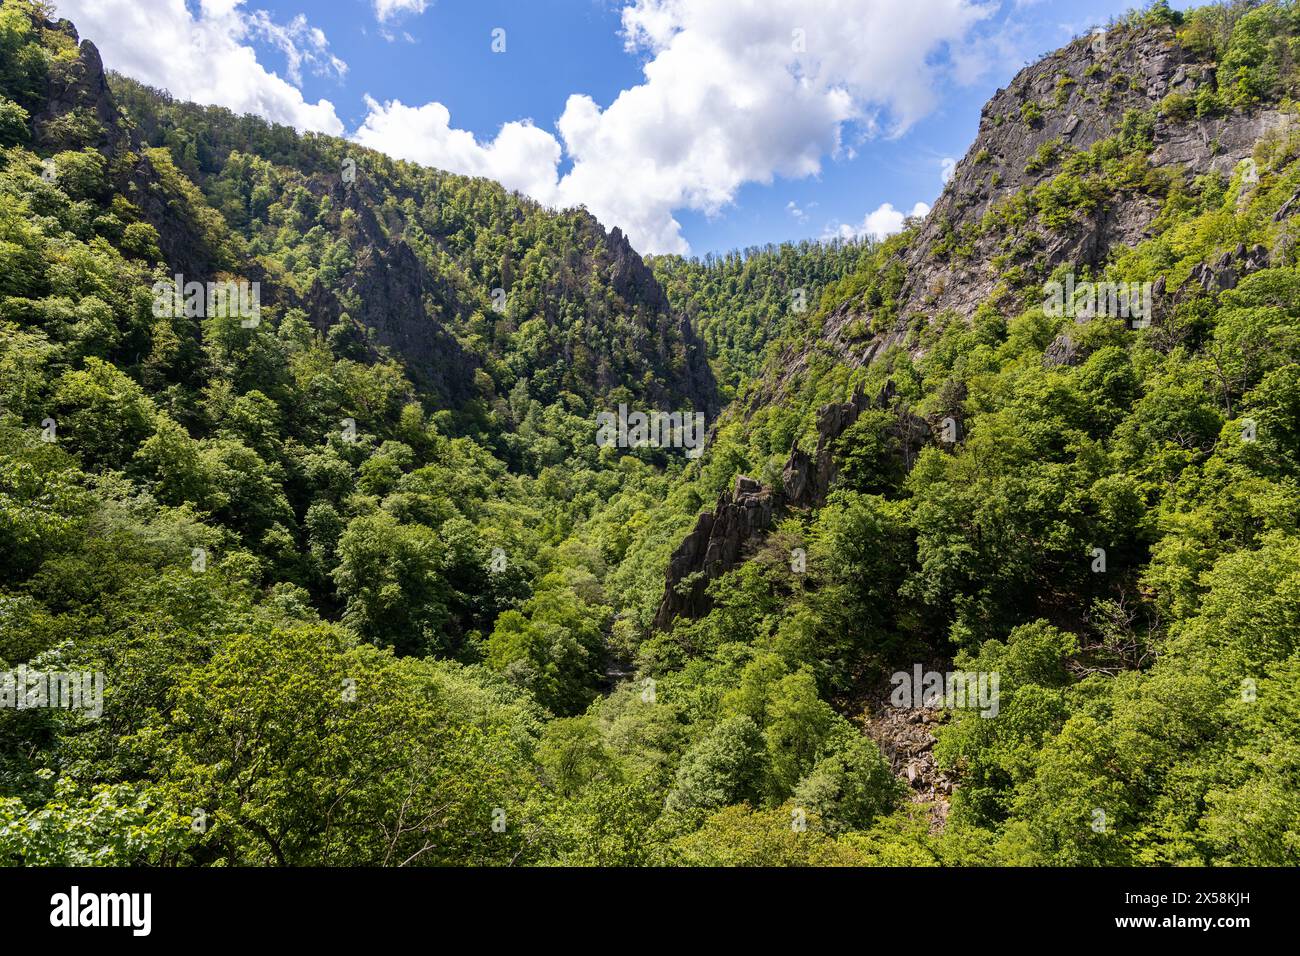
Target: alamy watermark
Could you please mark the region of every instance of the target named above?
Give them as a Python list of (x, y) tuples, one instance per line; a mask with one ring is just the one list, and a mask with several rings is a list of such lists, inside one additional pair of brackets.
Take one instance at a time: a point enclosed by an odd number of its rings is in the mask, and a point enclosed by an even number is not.
[(199, 317), (240, 318), (240, 327), (251, 328), (260, 325), (260, 282), (232, 281), (202, 283), (195, 281), (185, 282), (182, 274), (176, 274), (173, 281), (162, 280), (154, 284), (152, 291), (154, 296), (153, 313), (155, 318)]
[(890, 678), (894, 688), (889, 701), (893, 706), (905, 709), (979, 709), (981, 717), (989, 718), (996, 717), (1000, 708), (1000, 672), (953, 671), (945, 673), (925, 670), (921, 664), (916, 664), (911, 672), (897, 671)]
[(102, 672), (47, 672), (28, 669), (26, 665), (20, 665), (15, 670), (0, 672), (0, 709), (61, 709), (84, 712), (88, 717), (99, 718), (103, 711), (104, 676)]
[(1043, 310), (1051, 318), (1073, 317), (1080, 321), (1100, 317), (1132, 319), (1134, 327), (1143, 328), (1149, 325), (1152, 313), (1153, 286), (1151, 282), (1076, 282), (1075, 274), (1069, 273), (1063, 282), (1052, 280), (1044, 285)]
[(684, 448), (688, 457), (697, 457), (701, 453), (705, 434), (705, 417), (703, 413), (692, 412), (629, 411), (627, 405), (621, 403), (617, 412), (607, 411), (599, 412), (596, 417), (597, 430), (596, 441), (599, 447), (633, 448), (637, 447)]
[(100, 927), (117, 927), (130, 928), (134, 937), (150, 936), (152, 895), (148, 892), (110, 893), (81, 892), (79, 885), (72, 885), (68, 893), (56, 893), (50, 897), (51, 912), (49, 919), (50, 925), (55, 928)]

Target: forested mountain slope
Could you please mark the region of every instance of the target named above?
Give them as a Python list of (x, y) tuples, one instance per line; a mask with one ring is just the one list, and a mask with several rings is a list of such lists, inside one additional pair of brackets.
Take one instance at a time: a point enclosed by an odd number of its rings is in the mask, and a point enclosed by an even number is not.
[[(29, 0), (3, 0), (0, 30), (0, 669), (101, 674), (102, 710), (0, 707), (0, 859), (6, 863), (207, 864), (1295, 864), (1300, 861), (1300, 277), (1293, 231), (1300, 200), (1300, 126), (1293, 124), (1300, 14), (1292, 3), (1232, 4), (1177, 15), (1160, 3), (1027, 69), (986, 110), (979, 137), (926, 222), (881, 244), (780, 248), (709, 262), (641, 258), (583, 211), (549, 212), (492, 184), (396, 162), (355, 146), (180, 102), (101, 71), (95, 50)], [(600, 446), (594, 416), (619, 404), (706, 413), (712, 434), (699, 458), (677, 448)], [(926, 709), (890, 701), (890, 675), (922, 668), (998, 676), (998, 696), (981, 708)], [(179, 272), (198, 281), (259, 282), (259, 315), (159, 313), (155, 288)], [(1051, 308), (1046, 282), (1151, 284), (1151, 314), (1129, 318)]]
[(982, 109), (978, 135), (924, 222), (879, 263), (879, 274), (860, 273), (862, 289), (848, 289), (807, 335), (798, 336), (777, 364), (787, 371), (755, 396), (761, 400), (806, 367), (808, 341), (848, 365), (862, 364), (896, 343), (917, 350), (917, 333), (932, 319), (950, 311), (968, 315), (987, 303), (1009, 313), (1038, 301), (1043, 283), (1059, 268), (1092, 274), (1106, 267), (1113, 249), (1150, 239), (1164, 225), (1157, 219), (1167, 199), (1187, 192), (1201, 176), (1233, 177), (1261, 140), (1292, 120), (1278, 76), (1289, 68), (1293, 53), (1260, 17), (1233, 35), (1233, 25), (1250, 6), (1239, 5), (1234, 12), (1194, 17), (1181, 26), (1157, 15), (1139, 28), (1122, 22), (1103, 32), (1082, 37), (1024, 69)]
[[(176, 858), (196, 809), (214, 815), (214, 830), (188, 860), (401, 862), (416, 846), (424, 863), (516, 858), (519, 834), (467, 851), (495, 809), (541, 784), (535, 754), (541, 714), (580, 711), (605, 682), (614, 610), (599, 583), (627, 528), (593, 544), (575, 530), (621, 490), (655, 502), (685, 461), (680, 449), (598, 447), (593, 416), (619, 404), (715, 414), (718, 397), (701, 345), (618, 230), (607, 233), (584, 211), (550, 213), (491, 184), (397, 163), (351, 145), (179, 103), (118, 77), (110, 90), (94, 47), (32, 3), (7, 1), (0, 10), (0, 236), (0, 350), (4, 616), (0, 657), (7, 665), (104, 673), (104, 718), (40, 710), (0, 710), (0, 773), (7, 798), (6, 860)], [(241, 816), (250, 794), (219, 783), (282, 760), (316, 766), (285, 806), (326, 808), (367, 778), (381, 789), (357, 794), (334, 830), (281, 836), (273, 825)], [(395, 808), (380, 792), (415, 773), (423, 786), (465, 794), (501, 774), (506, 787), (472, 824), (454, 795), (428, 849), (431, 828), (381, 835)], [(232, 762), (212, 749), (221, 720), (255, 720), (260, 707), (286, 721), (279, 754), (248, 752)], [(258, 311), (204, 310), (211, 296), (160, 309), (157, 287), (192, 283), (258, 284)], [(267, 673), (266, 683), (231, 678), (232, 697), (215, 712), (182, 716), (184, 689), (232, 667)], [(261, 697), (289, 675), (309, 686), (331, 689), (313, 704)], [(392, 750), (344, 745), (351, 732), (391, 734)], [(31, 812), (55, 814), (47, 844), (29, 841)], [(319, 732), (332, 719), (362, 721), (350, 731)], [(135, 842), (127, 822), (157, 812)], [(79, 815), (106, 811), (107, 836)], [(308, 754), (298, 747), (316, 734), (326, 749)]]
[[(589, 406), (619, 390), (623, 398), (717, 413), (717, 398), (704, 354), (690, 326), (670, 310), (663, 292), (617, 227), (609, 234), (583, 209), (554, 214), (492, 182), (417, 167), (331, 137), (305, 136), (218, 108), (198, 108), (121, 78), (115, 82), (118, 98), (145, 145), (167, 148), (178, 169), (202, 188), (205, 197), (239, 239), (245, 256), (264, 266), (291, 302), (306, 308), (317, 329), (361, 349), (370, 341), (390, 349), (420, 385), (439, 384), (434, 393), (460, 401), (474, 396), (490, 403), (522, 382), (546, 405), (568, 391)], [(440, 345), (434, 337), (447, 331), (455, 340)], [(440, 380), (455, 375), (455, 389)]]
[[(812, 673), (822, 693), (880, 744), (919, 810), (846, 841), (875, 859), (1064, 863), (1293, 862), (1300, 815), (1295, 721), (1300, 549), (1296, 528), (1300, 287), (1294, 238), (1300, 151), (1293, 104), (1300, 14), (1292, 4), (1215, 5), (1181, 16), (1158, 4), (1031, 66), (986, 108), (980, 135), (925, 223), (887, 242), (789, 328), (760, 376), (725, 415), (705, 466), (743, 477), (708, 483), (707, 507), (673, 553), (655, 621), (662, 628), (639, 652), (647, 673), (695, 673), (701, 659), (732, 662), (742, 688), (764, 672)], [(1002, 677), (998, 717), (957, 710), (918, 731), (891, 706), (888, 676), (922, 664), (959, 670)], [(1070, 289), (1144, 288), (1151, 307), (1133, 315), (1052, 301), (1052, 281)], [(849, 784), (840, 776), (825, 784), (832, 832)], [(941, 836), (899, 839), (906, 819)], [(716, 833), (754, 826), (731, 815)], [(714, 843), (709, 859), (735, 859)]]

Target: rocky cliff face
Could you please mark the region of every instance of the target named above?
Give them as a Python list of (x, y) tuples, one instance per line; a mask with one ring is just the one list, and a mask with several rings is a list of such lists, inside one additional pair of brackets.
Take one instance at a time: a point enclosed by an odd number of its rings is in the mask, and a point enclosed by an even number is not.
[(770, 527), (781, 501), (780, 494), (745, 476), (738, 476), (731, 492), (722, 495), (713, 511), (699, 514), (696, 525), (671, 558), (665, 595), (655, 619), (655, 627), (666, 628), (679, 615), (694, 617), (707, 613), (711, 604), (705, 591), (708, 583), (739, 564), (748, 545), (762, 536)]
[(80, 41), (75, 26), (68, 20), (46, 21), (46, 28), (62, 34), (79, 47), (76, 60), (56, 71), (51, 71), (46, 103), (41, 111), (31, 117), (37, 145), (50, 149), (63, 148), (69, 144), (58, 120), (75, 112), (83, 111), (92, 115), (106, 131), (99, 145), (104, 151), (126, 139), (117, 122), (118, 112), (108, 87), (100, 55), (91, 41)]
[[(402, 236), (402, 222), (380, 223), (375, 212), (384, 202), (374, 182), (362, 181), (346, 186), (333, 177), (313, 177), (311, 186), (328, 193), (336, 208), (352, 212), (355, 233), (349, 237), (356, 264), (333, 290), (316, 283), (304, 303), (315, 327), (323, 333), (346, 316), (372, 359), (379, 346), (398, 358), (416, 386), (455, 407), (473, 396), (478, 357), (462, 348), (447, 324), (467, 321), (474, 308), (458, 290), (430, 271)], [(708, 365), (705, 347), (683, 316), (673, 313), (663, 288), (617, 227), (607, 234), (594, 218), (587, 218), (569, 255), (591, 262), (596, 272), (604, 274), (622, 306), (646, 332), (642, 350), (653, 355), (654, 365), (674, 368), (674, 393), (645, 395), (646, 403), (670, 411), (683, 399), (712, 419), (720, 409), (716, 383)], [(622, 385), (624, 370), (603, 364), (594, 384), (603, 391)], [(543, 307), (551, 310), (555, 303), (548, 298)], [(343, 299), (354, 304), (345, 309)]]
[[(933, 317), (948, 308), (966, 315), (990, 296), (1001, 277), (994, 263), (1002, 237), (993, 233), (977, 243), (971, 255), (945, 260), (934, 254), (944, 236), (977, 222), (1000, 201), (1053, 179), (1060, 170), (1054, 163), (1034, 163), (1041, 150), (1056, 145), (1059, 152), (1084, 151), (1119, 132), (1129, 110), (1148, 111), (1173, 92), (1192, 98), (1202, 86), (1215, 84), (1214, 68), (1177, 43), (1171, 28), (1142, 31), (1121, 30), (1076, 41), (1021, 71), (1007, 88), (999, 91), (982, 110), (978, 135), (904, 255), (907, 276), (898, 305), (900, 320), (918, 313)], [(1275, 111), (1202, 120), (1163, 115), (1156, 121), (1151, 165), (1193, 176), (1215, 169), (1229, 174), (1265, 131), (1279, 121)], [(1094, 267), (1103, 263), (1112, 248), (1145, 238), (1159, 203), (1138, 197), (1116, 196), (1087, 218), (1046, 237), (1048, 243), (1032, 253), (1044, 274), (1062, 263)]]
[(818, 414), (818, 441), (814, 452), (810, 456), (794, 444), (782, 474), (784, 501), (795, 507), (820, 507), (834, 486), (839, 475), (839, 464), (834, 443), (869, 409), (893, 412), (894, 417), (884, 430), (894, 452), (900, 459), (905, 471), (910, 469), (920, 451), (932, 438), (934, 431), (931, 423), (896, 403), (892, 379), (873, 400), (858, 389), (846, 403), (833, 403), (820, 408)]
[[(907, 345), (909, 330), (948, 311), (967, 317), (989, 299), (1008, 316), (1030, 303), (1026, 294), (1060, 265), (1095, 269), (1105, 263), (1115, 249), (1148, 239), (1161, 203), (1132, 191), (1106, 197), (1091, 212), (1062, 227), (1050, 227), (1035, 218), (1018, 235), (980, 227), (987, 214), (1016, 195), (1048, 183), (1060, 173), (1059, 159), (1120, 133), (1130, 112), (1152, 112), (1174, 93), (1193, 101), (1201, 87), (1217, 88), (1215, 66), (1179, 44), (1171, 28), (1116, 29), (1103, 36), (1080, 38), (1023, 70), (983, 108), (977, 137), (898, 260), (905, 279), (888, 316), (859, 302), (847, 301), (827, 315), (816, 343), (792, 346), (774, 363), (773, 373), (755, 395), (755, 406), (779, 399), (804, 374), (814, 348), (854, 368), (867, 364), (893, 345)], [(1229, 176), (1262, 138), (1288, 121), (1277, 109), (1266, 106), (1249, 112), (1197, 119), (1193, 109), (1159, 111), (1154, 123), (1149, 165), (1188, 181), (1213, 170)], [(1009, 270), (1025, 271), (1024, 289), (1009, 288), (1005, 280)], [(876, 333), (863, 338), (859, 330), (873, 323)]]
[[(158, 232), (159, 247), (169, 271), (207, 282), (229, 263), (220, 262), (220, 254), (193, 223), (175, 214), (166, 185), (147, 157), (142, 154), (142, 144), (123, 117), (109, 87), (100, 54), (92, 41), (79, 39), (75, 26), (68, 20), (46, 21), (42, 27), (64, 35), (77, 49), (76, 59), (54, 65), (48, 72), (47, 89), (42, 108), (32, 116), (33, 145), (45, 153), (81, 145), (80, 132), (87, 127), (86, 119), (93, 120), (101, 132), (95, 146), (110, 162), (111, 174), (116, 177), (115, 188), (126, 194), (140, 211), (142, 218)], [(130, 164), (114, 162), (129, 158)]]
[[(632, 247), (624, 233), (616, 225), (604, 241), (599, 268), (608, 275), (610, 286), (616, 294), (642, 316), (642, 320), (655, 339), (650, 345), (656, 352), (656, 361), (672, 367), (676, 386), (680, 394), (688, 399), (695, 410), (703, 412), (711, 422), (722, 408), (716, 381), (708, 361), (707, 348), (685, 314), (673, 312), (665, 291), (641, 256)], [(604, 229), (592, 218), (591, 227), (604, 237)], [(650, 396), (661, 402), (672, 402), (672, 396)], [(611, 379), (598, 384), (611, 387), (617, 383)]]
[[(346, 318), (369, 361), (379, 358), (378, 346), (397, 357), (416, 387), (453, 407), (472, 397), (477, 358), (465, 351), (437, 316), (456, 314), (455, 291), (431, 274), (405, 240), (386, 236), (361, 185), (348, 186), (338, 181), (332, 185), (331, 197), (338, 208), (349, 210), (355, 215), (355, 265), (332, 290), (316, 281), (303, 303), (314, 327), (323, 333)], [(349, 311), (343, 307), (344, 296), (354, 305)]]
[(667, 296), (652, 271), (633, 248), (626, 236), (616, 225), (608, 235), (606, 257), (611, 288), (628, 302), (639, 302), (656, 311), (667, 312), (670, 308)]

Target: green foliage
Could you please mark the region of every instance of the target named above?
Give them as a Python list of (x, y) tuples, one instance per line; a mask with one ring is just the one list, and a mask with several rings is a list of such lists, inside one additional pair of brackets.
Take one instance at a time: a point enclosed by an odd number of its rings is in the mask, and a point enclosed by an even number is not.
[(0, 96), (0, 147), (13, 145), (24, 142), (28, 139), (29, 134), (28, 125), (29, 114), (24, 108), (6, 97)]
[(131, 785), (97, 786), (91, 794), (78, 794), (72, 780), (58, 780), (53, 800), (29, 811), (18, 798), (0, 797), (0, 861), (9, 866), (122, 866), (155, 864), (174, 860), (179, 850), (188, 842), (191, 821), (169, 808), (156, 789), (138, 793)]
[[(1180, 43), (1196, 61), (1198, 92), (1124, 114), (1113, 134), (1081, 152), (1046, 142), (1028, 164), (1045, 179), (986, 210), (874, 243), (808, 243), (641, 264), (583, 211), (552, 212), (488, 183), (397, 162), (350, 144), (175, 100), (120, 77), (110, 84), (130, 123), (52, 100), (76, 66), (76, 45), (24, 0), (0, 8), (0, 666), (104, 672), (104, 714), (0, 711), (0, 862), (10, 865), (1298, 865), (1300, 793), (1300, 279), (1282, 206), (1300, 185), (1295, 143), (1276, 132), (1256, 150), (1261, 182), (1152, 167), (1158, 125), (1275, 105), (1296, 92), (1294, 5), (1233, 4), (1180, 13), (1158, 2), (1116, 27)], [(884, 395), (825, 446), (829, 493), (807, 508), (786, 507), (725, 574), (706, 574), (710, 611), (653, 627), (673, 550), (742, 473), (777, 489), (792, 446), (815, 449), (822, 410), (855, 394)], [(1135, 200), (1158, 209), (1148, 238), (1079, 273), (1082, 280), (1164, 281), (1169, 290), (1150, 328), (1056, 318), (1041, 308), (1044, 245)], [(957, 708), (933, 723), (935, 760), (957, 787), (951, 795), (906, 793), (874, 741), (896, 732), (877, 690), (893, 671), (923, 661), (999, 677), (997, 716)], [(734, 405), (715, 421), (705, 456), (596, 447), (593, 414), (618, 405), (718, 411), (706, 359)], [(899, 314), (900, 294), (935, 261), (999, 270), (1000, 290), (966, 316)], [(154, 288), (180, 267), (206, 279), (265, 283), (259, 322), (156, 310)], [(1206, 295), (1189, 276), (1239, 244), (1270, 249), (1270, 265)], [(401, 304), (377, 299), (375, 276), (417, 280)], [(418, 325), (391, 335), (390, 314), (418, 314)], [(1027, 100), (1021, 118), (1041, 125), (1045, 104)], [(1060, 75), (1055, 104), (1067, 103), (1076, 82)], [(348, 157), (360, 175), (339, 184)]]
[(1044, 142), (1031, 157), (1025, 168), (1025, 172), (1031, 175), (1039, 173), (1055, 164), (1060, 156), (1063, 144), (1058, 140)]
[(865, 859), (848, 847), (840, 845), (815, 828), (816, 821), (805, 821), (808, 830), (798, 829), (792, 824), (797, 808), (791, 806), (765, 811), (754, 811), (744, 806), (734, 806), (721, 811), (708, 819), (698, 831), (678, 839), (669, 848), (669, 862), (690, 866), (748, 866), (761, 867), (784, 866), (841, 866), (864, 865)]
[(1197, 113), (1197, 101), (1187, 94), (1178, 92), (1172, 92), (1164, 97), (1159, 106), (1160, 114), (1171, 121), (1183, 121), (1189, 119)]
[(1044, 112), (1042, 106), (1036, 101), (1029, 100), (1022, 104), (1020, 115), (1023, 122), (1027, 125), (1034, 127), (1040, 126), (1043, 122)]
[(490, 840), (493, 807), (517, 808), (527, 794), (526, 753), (505, 709), (473, 686), (473, 679), (431, 662), (401, 659), (367, 647), (350, 648), (337, 632), (324, 628), (303, 628), (257, 637), (240, 635), (178, 685), (164, 745), (169, 768), (168, 785), (178, 805), (205, 810), (207, 830), (190, 851), (196, 859), (262, 865), (391, 865), (503, 861), (518, 851), (515, 839)]
[(801, 780), (794, 792), (794, 804), (816, 815), (823, 827), (832, 834), (869, 829), (877, 817), (889, 811), (899, 798), (901, 783), (895, 779), (874, 744), (850, 731), (842, 745), (817, 762), (808, 775)]
[(806, 242), (748, 249), (719, 256), (710, 254), (700, 260), (658, 255), (651, 264), (675, 308), (685, 313), (706, 343), (720, 382), (736, 390), (761, 370), (769, 343), (776, 340), (806, 313), (817, 313), (823, 292), (856, 271), (874, 248), (871, 241), (836, 241), (827, 243)]
[(388, 514), (354, 518), (338, 542), (339, 563), (333, 574), (341, 596), (346, 602), (344, 621), (372, 642), (393, 647), (404, 653), (427, 653), (448, 649), (439, 647), (439, 632), (447, 617), (448, 587), (439, 572), (441, 543), (431, 530), (419, 525), (403, 525)]
[(686, 753), (679, 766), (674, 787), (669, 793), (667, 803), (668, 809), (677, 811), (712, 810), (739, 803), (759, 804), (766, 771), (766, 756), (762, 735), (758, 726), (751, 717), (741, 714), (721, 721), (697, 744)]

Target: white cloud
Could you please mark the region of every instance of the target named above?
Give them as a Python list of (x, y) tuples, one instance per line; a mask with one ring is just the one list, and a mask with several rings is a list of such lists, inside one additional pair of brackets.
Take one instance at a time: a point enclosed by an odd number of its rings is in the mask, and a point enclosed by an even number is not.
[(545, 202), (555, 204), (557, 167), (561, 159), (561, 148), (555, 137), (526, 121), (506, 123), (491, 143), (479, 143), (471, 132), (451, 128), (449, 111), (440, 103), (429, 103), (419, 107), (407, 106), (396, 100), (381, 104), (367, 96), (368, 116), (354, 137), (360, 143), (398, 157), (466, 175), (484, 176)]
[[(646, 55), (643, 83), (623, 91), (603, 110), (589, 95), (571, 94), (552, 134), (528, 124), (507, 123), (495, 140), (479, 144), (471, 134), (450, 128), (445, 108), (435, 102), (414, 109), (398, 103), (374, 104), (357, 137), (363, 143), (391, 154), (461, 172), (495, 176), (494, 169), (509, 168), (512, 179), (505, 183), (551, 205), (585, 204), (606, 226), (622, 226), (638, 249), (647, 252), (687, 252), (674, 211), (686, 208), (714, 216), (732, 201), (742, 184), (817, 175), (826, 156), (840, 156), (843, 125), (853, 121), (869, 134), (897, 135), (934, 108), (946, 72), (944, 50), (968, 39), (971, 30), (995, 8), (977, 0), (633, 0), (621, 12), (627, 50)], [(398, 118), (427, 122), (432, 143), (414, 135)], [(560, 178), (561, 145), (573, 166)]]
[(954, 174), (957, 163), (957, 159), (950, 157), (945, 157), (940, 160), (941, 174), (941, 182), (946, 185)]
[(386, 22), (393, 17), (409, 13), (422, 14), (426, 9), (430, 0), (373, 0), (376, 17), (381, 23)]
[(860, 239), (867, 237), (879, 240), (902, 231), (907, 217), (923, 217), (929, 213), (931, 207), (923, 202), (916, 202), (908, 214), (898, 210), (890, 203), (886, 202), (865, 216), (859, 225), (840, 224), (829, 227), (824, 238)]
[[(58, 14), (74, 21), (81, 36), (95, 43), (108, 67), (170, 92), (179, 99), (226, 107), (238, 113), (252, 113), (302, 129), (340, 135), (344, 128), (330, 100), (307, 103), (297, 85), (303, 67), (342, 77), (347, 65), (329, 52), (326, 36), (299, 15), (285, 25), (276, 24), (265, 11), (243, 12), (243, 0), (201, 0), (197, 17), (190, 12), (183, 0), (57, 0)], [(288, 80), (262, 66), (248, 40), (268, 40), (286, 55)]]

